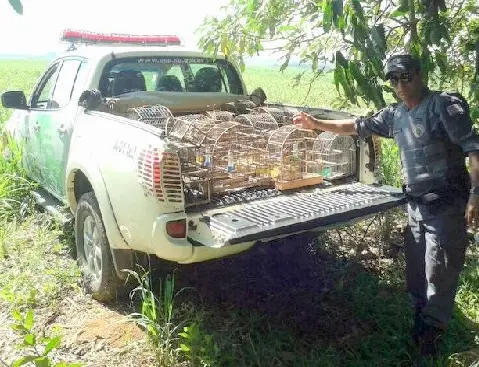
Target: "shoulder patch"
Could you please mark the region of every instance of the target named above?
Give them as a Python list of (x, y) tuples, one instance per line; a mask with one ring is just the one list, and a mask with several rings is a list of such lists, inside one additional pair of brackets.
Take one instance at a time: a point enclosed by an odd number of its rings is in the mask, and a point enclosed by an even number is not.
[(449, 116), (454, 117), (452, 116), (461, 115), (465, 113), (464, 109), (462, 105), (458, 103), (453, 103), (446, 106), (446, 110)]

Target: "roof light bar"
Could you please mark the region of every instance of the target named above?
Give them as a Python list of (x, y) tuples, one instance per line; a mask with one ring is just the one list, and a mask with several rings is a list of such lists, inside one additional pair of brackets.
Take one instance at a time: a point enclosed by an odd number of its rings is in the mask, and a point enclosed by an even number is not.
[(84, 31), (67, 29), (62, 32), (61, 37), (61, 41), (76, 43), (95, 44), (134, 44), (141, 45), (139, 44), (148, 45), (181, 45), (181, 39), (175, 35), (137, 35), (125, 34), (103, 33), (99, 33)]

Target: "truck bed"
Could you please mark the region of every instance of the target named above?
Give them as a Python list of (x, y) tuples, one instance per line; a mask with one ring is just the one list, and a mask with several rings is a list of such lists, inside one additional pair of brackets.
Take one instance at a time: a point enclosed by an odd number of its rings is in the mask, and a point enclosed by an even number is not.
[[(397, 188), (364, 183), (361, 178), (371, 155), (375, 157), (378, 152), (369, 150), (354, 137), (301, 129), (292, 124), (292, 118), (300, 109), (294, 106), (270, 106), (257, 107), (246, 104), (240, 108), (237, 104), (227, 104), (216, 110), (206, 110), (193, 113), (173, 113), (167, 107), (159, 105), (129, 107), (125, 104), (127, 118), (155, 128), (162, 133), (166, 150), (139, 155), (140, 178), (160, 202), (184, 206), (191, 228), (199, 228), (190, 241), (214, 247), (265, 240), (311, 230), (320, 231), (337, 226), (404, 204), (405, 198), (401, 190)], [(335, 119), (352, 117), (346, 113), (320, 109), (309, 109), (311, 114), (324, 118)]]

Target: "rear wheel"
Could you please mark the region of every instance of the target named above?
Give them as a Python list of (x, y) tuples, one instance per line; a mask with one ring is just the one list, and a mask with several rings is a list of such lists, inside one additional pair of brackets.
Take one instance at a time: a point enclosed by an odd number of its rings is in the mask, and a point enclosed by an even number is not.
[(81, 270), (84, 290), (87, 294), (91, 294), (93, 298), (102, 301), (110, 301), (116, 297), (121, 285), (121, 280), (117, 277), (112, 259), (110, 248), (101, 216), (98, 203), (93, 192), (90, 192), (83, 195), (80, 199), (76, 210), (75, 221), (75, 238), (78, 264)]

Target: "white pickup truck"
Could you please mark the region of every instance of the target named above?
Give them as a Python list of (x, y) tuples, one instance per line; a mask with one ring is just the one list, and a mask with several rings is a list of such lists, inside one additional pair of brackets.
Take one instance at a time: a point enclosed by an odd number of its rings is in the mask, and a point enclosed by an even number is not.
[(309, 231), (323, 231), (402, 204), (405, 200), (400, 190), (373, 183), (378, 151), (374, 139), (367, 141), (298, 129), (292, 122), (292, 115), (302, 110), (325, 119), (342, 119), (352, 115), (330, 110), (267, 103), (261, 88), (249, 95), (237, 68), (224, 57), (186, 50), (174, 36), (148, 36), (104, 35), (66, 31), (62, 38), (73, 43), (71, 49), (50, 63), (36, 85), (28, 101), (23, 91), (9, 91), (2, 95), (3, 107), (16, 109), (6, 124), (4, 139), (12, 138), (22, 144), (24, 166), (28, 175), (43, 188), (36, 193), (37, 199), (51, 209), (66, 207), (74, 222), (77, 256), (82, 271), (85, 290), (98, 299), (107, 299), (121, 288), (125, 274), (122, 269), (134, 267), (134, 253), (150, 254), (177, 263), (199, 262), (239, 253), (258, 243)]

